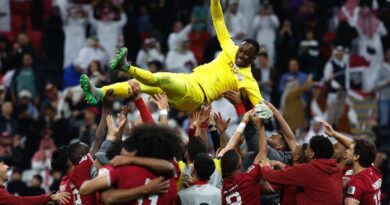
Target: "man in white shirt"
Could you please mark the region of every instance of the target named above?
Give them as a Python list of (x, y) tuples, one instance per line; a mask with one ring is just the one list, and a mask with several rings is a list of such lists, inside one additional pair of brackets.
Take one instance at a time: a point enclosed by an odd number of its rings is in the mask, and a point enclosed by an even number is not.
[(174, 24), (173, 28), (173, 32), (169, 34), (168, 41), (168, 47), (169, 51), (176, 50), (180, 43), (179, 41), (184, 38), (188, 36), (192, 29), (192, 26), (196, 19), (192, 18), (190, 24), (186, 25), (183, 29), (183, 23), (180, 21), (176, 21)]
[(235, 43), (235, 44), (239, 45), (245, 39), (247, 30), (247, 24), (243, 14), (238, 11), (238, 0), (230, 0), (229, 3), (229, 9), (225, 16), (225, 21), (232, 38)]
[(196, 156), (194, 162), (194, 168), (192, 172), (192, 176), (193, 180), (192, 185), (188, 188), (182, 190), (178, 193), (179, 197), (178, 204), (195, 205), (203, 204), (207, 204), (220, 205), (221, 203), (221, 191), (217, 188), (209, 184), (208, 185), (208, 181), (215, 169), (215, 165), (213, 159), (209, 155), (205, 153), (201, 153)]

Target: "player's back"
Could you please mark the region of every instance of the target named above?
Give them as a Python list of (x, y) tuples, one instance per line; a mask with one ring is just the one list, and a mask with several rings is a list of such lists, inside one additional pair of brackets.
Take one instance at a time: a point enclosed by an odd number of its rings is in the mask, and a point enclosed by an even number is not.
[[(157, 177), (157, 176), (147, 169), (140, 166), (131, 165), (127, 166), (118, 167), (109, 173), (111, 182), (111, 185), (115, 185), (119, 189), (123, 189), (132, 188), (144, 185), (148, 183), (152, 180)], [(157, 195), (145, 196), (137, 200), (131, 202), (128, 204), (141, 205), (164, 205), (175, 204), (177, 197), (177, 191), (178, 193), (177, 187), (176, 180), (172, 179), (170, 181), (170, 186), (167, 193), (163, 195)]]
[(67, 202), (69, 203), (62, 203), (62, 205), (74, 205), (74, 199), (70, 185), (70, 179), (69, 175), (71, 173), (69, 173), (65, 175), (64, 175), (61, 180), (60, 183), (58, 193), (65, 192), (67, 192), (71, 194), (71, 199)]
[(382, 182), (382, 175), (378, 169), (371, 165), (370, 167), (363, 171), (352, 176), (350, 180), (347, 184), (346, 189), (347, 198), (353, 198), (360, 201), (360, 204), (369, 205), (376, 205), (381, 203), (381, 192), (380, 190)]
[(240, 174), (236, 176), (231, 179), (225, 179), (223, 183), (222, 193), (223, 197), (222, 204), (226, 205), (233, 204), (260, 204), (260, 177), (261, 179), (260, 172), (260, 167), (252, 167), (247, 170), (249, 171)]

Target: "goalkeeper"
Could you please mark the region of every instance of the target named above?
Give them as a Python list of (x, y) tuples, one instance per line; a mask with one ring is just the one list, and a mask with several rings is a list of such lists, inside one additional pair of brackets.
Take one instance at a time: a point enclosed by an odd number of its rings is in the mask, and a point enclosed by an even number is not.
[[(196, 109), (205, 103), (210, 103), (222, 97), (223, 92), (227, 90), (240, 90), (244, 96), (248, 98), (253, 106), (263, 102), (259, 87), (251, 72), (251, 64), (255, 59), (259, 51), (259, 45), (255, 40), (249, 39), (243, 41), (240, 46), (236, 46), (231, 38), (224, 21), (222, 8), (219, 0), (211, 0), (210, 9), (213, 23), (222, 51), (212, 62), (198, 66), (191, 74), (165, 73), (153, 73), (131, 65), (126, 61), (127, 49), (123, 48), (119, 50), (115, 58), (111, 63), (111, 69), (120, 70), (127, 73), (137, 81), (139, 81), (141, 92), (152, 95), (163, 92), (167, 94), (169, 103), (178, 109), (188, 111)], [(122, 82), (98, 88), (93, 86), (86, 75), (81, 75), (80, 82), (83, 90), (86, 96), (88, 103), (96, 104), (102, 100), (109, 89), (113, 90), (115, 98), (124, 99), (130, 97), (132, 94), (131, 86), (126, 82)], [(268, 112), (268, 106), (260, 106), (265, 111), (262, 118), (268, 118), (272, 116), (272, 112)]]

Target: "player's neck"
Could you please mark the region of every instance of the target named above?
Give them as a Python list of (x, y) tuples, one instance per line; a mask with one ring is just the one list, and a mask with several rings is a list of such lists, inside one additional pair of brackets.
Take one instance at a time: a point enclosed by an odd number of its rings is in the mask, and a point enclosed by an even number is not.
[(362, 167), (358, 162), (354, 162), (353, 166), (354, 174), (357, 174), (367, 169), (366, 167)]
[(227, 178), (233, 178), (241, 173), (241, 172), (238, 168), (237, 170), (231, 173), (227, 174)]

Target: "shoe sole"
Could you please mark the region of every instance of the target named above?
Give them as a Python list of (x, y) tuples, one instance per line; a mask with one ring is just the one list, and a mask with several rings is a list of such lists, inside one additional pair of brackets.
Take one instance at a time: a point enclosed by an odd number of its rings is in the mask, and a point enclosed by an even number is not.
[(88, 75), (83, 74), (80, 78), (80, 84), (83, 91), (86, 97), (87, 103), (94, 105), (98, 104), (97, 103), (97, 100), (92, 94), (89, 88), (89, 80), (87, 76)]
[(128, 49), (124, 47), (120, 49), (117, 53), (115, 59), (113, 59), (110, 65), (111, 70), (123, 70), (119, 67), (121, 67), (121, 63), (123, 62), (124, 58), (126, 58), (128, 51)]

